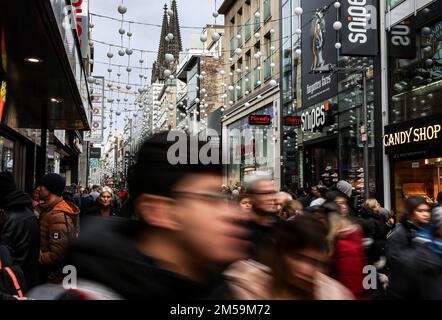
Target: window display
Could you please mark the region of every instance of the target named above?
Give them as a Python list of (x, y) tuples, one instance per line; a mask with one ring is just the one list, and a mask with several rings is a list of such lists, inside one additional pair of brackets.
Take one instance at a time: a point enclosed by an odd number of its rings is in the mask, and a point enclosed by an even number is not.
[(11, 172), (13, 172), (14, 160), (14, 142), (5, 138), (0, 136), (0, 172), (6, 171)]

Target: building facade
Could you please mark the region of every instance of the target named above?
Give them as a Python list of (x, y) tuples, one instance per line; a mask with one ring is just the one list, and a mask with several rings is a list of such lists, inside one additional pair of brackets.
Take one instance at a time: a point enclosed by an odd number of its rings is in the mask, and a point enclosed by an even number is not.
[[(76, 5), (81, 7), (86, 16), (69, 17), (65, 1), (54, 0), (50, 1), (5, 1), (0, 6), (0, 60), (0, 76), (1, 88), (0, 111), (0, 171), (6, 170), (13, 173), (20, 188), (30, 192), (39, 178), (46, 173), (58, 171), (66, 176), (68, 182), (77, 182), (86, 178), (79, 178), (80, 155), (86, 148), (83, 139), (83, 131), (90, 129), (91, 115), (92, 111), (89, 94), (87, 61), (90, 53), (88, 38), (88, 0), (77, 1)], [(66, 20), (72, 22), (69, 26), (65, 24)], [(58, 130), (65, 131), (61, 136)]]
[(266, 171), (273, 175), (278, 184), (280, 183), (280, 140), (279, 136), (280, 124), (280, 98), (278, 81), (280, 69), (279, 31), (280, 3), (274, 0), (245, 0), (239, 1), (225, 0), (218, 11), (225, 18), (225, 67), (223, 81), (225, 87), (224, 100), (225, 106), (222, 121), (223, 132), (222, 137), (223, 163), (228, 163), (227, 170), (225, 174), (225, 184), (230, 185), (243, 184), (247, 176), (252, 172), (257, 170)]
[(386, 159), (386, 166), (389, 172), (386, 176), (386, 193), (393, 209), (397, 212), (402, 212), (402, 200), (413, 195), (422, 196), (431, 203), (435, 203), (438, 192), (442, 191), (441, 187), (442, 169), (442, 92), (442, 1), (409, 1), (386, 1), (385, 29), (382, 30), (385, 49), (383, 56), (384, 64), (388, 71), (385, 75), (386, 88), (384, 98), (386, 109), (383, 142)]

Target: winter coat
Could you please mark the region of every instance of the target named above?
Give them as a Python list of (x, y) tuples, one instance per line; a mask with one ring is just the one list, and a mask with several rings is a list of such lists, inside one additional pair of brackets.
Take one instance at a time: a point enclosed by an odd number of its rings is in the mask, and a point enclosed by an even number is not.
[[(87, 216), (101, 216), (100, 209), (100, 204), (97, 199), (97, 201), (94, 202), (85, 210), (84, 215)], [(119, 216), (120, 214), (120, 210), (118, 206), (114, 202), (111, 207), (111, 211), (110, 216)]]
[(39, 260), (39, 264), (43, 272), (47, 274), (48, 279), (52, 282), (58, 282), (61, 277), (61, 271), (65, 254), (69, 241), (75, 237), (78, 231), (79, 209), (74, 203), (63, 200), (47, 205), (41, 206), (40, 221), (41, 236), (40, 239), (41, 250)]
[(362, 244), (363, 234), (359, 227), (354, 224), (347, 229), (341, 231), (337, 234), (334, 245), (334, 250), (331, 259), (331, 276), (350, 290), (357, 299), (366, 299), (366, 293), (363, 287), (363, 277), (364, 279), (363, 269), (366, 264), (365, 259), (364, 250)]
[(414, 241), (418, 227), (406, 220), (404, 223), (398, 224), (388, 237), (386, 244), (386, 253), (389, 281), (389, 285), (387, 289), (387, 294), (390, 298), (395, 299), (401, 298), (401, 292), (406, 292), (408, 285), (407, 281), (410, 275), (409, 271), (413, 269), (413, 260), (415, 257), (416, 244)]
[(160, 268), (154, 260), (140, 252), (136, 247), (134, 237), (139, 226), (139, 222), (119, 217), (110, 217), (102, 220), (100, 224), (88, 225), (87, 229), (83, 229), (81, 234), (77, 241), (73, 244), (68, 253), (67, 263), (76, 267), (78, 279), (86, 281), (92, 281), (108, 288), (125, 299), (148, 300), (170, 300), (225, 299), (233, 297), (228, 288), (224, 278), (220, 272), (207, 277), (207, 282), (201, 283), (188, 279), (169, 271)]
[(32, 200), (28, 195), (18, 190), (6, 196), (0, 204), (0, 208), (4, 210), (6, 219), (3, 226), (2, 230), (0, 230), (0, 245), (4, 245), (8, 248), (15, 260), (15, 263), (19, 265), (23, 271), (28, 289), (38, 284), (38, 263), (40, 248), (40, 231), (38, 221), (32, 209)]
[(367, 264), (372, 265), (376, 262), (380, 260), (381, 256), (385, 256), (385, 248), (387, 235), (389, 230), (383, 216), (379, 214), (375, 213), (370, 209), (366, 208), (361, 208), (361, 216), (360, 223), (362, 226), (365, 238), (369, 238), (370, 242), (365, 248), (365, 252), (367, 260)]
[[(288, 298), (272, 294), (270, 289), (273, 281), (272, 272), (270, 268), (252, 260), (240, 261), (234, 264), (225, 272), (229, 285), (233, 292), (235, 299), (244, 300), (284, 300)], [(319, 272), (315, 281), (314, 296), (316, 300), (352, 300), (355, 298), (350, 291), (337, 281)]]

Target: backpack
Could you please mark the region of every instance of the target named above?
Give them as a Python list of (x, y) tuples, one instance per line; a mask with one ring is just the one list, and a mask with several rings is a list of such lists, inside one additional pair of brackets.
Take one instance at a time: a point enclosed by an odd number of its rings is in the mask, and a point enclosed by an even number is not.
[(21, 267), (17, 265), (13, 265), (11, 256), (8, 249), (4, 246), (0, 246), (0, 292), (8, 294), (13, 296), (17, 296), (22, 299), (26, 290), (25, 279)]

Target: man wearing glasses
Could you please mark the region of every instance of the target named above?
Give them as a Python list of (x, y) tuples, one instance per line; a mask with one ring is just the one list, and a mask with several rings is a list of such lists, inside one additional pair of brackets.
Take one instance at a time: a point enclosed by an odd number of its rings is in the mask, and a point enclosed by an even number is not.
[(167, 141), (167, 132), (153, 136), (143, 144), (139, 152), (137, 162), (130, 170), (128, 177), (130, 197), (128, 201), (132, 207), (138, 219), (133, 226), (121, 220), (109, 230), (100, 226), (99, 230), (86, 232), (80, 236), (80, 240), (74, 247), (70, 256), (71, 264), (77, 268), (79, 278), (98, 283), (125, 299), (222, 299), (231, 297), (230, 291), (225, 283), (222, 273), (231, 263), (247, 258), (252, 245), (251, 232), (246, 226), (250, 217), (240, 213), (237, 205), (233, 205), (220, 190), (222, 183), (222, 167), (217, 165), (188, 164), (171, 165), (167, 159), (167, 152), (174, 142)]

